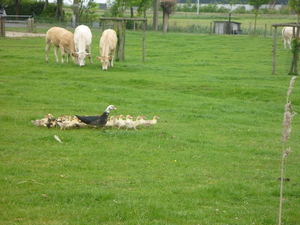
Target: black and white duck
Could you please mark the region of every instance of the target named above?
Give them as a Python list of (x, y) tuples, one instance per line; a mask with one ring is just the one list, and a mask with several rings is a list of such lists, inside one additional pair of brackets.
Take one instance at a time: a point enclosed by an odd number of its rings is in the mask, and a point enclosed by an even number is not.
[(98, 116), (81, 116), (75, 115), (76, 117), (84, 123), (88, 124), (89, 125), (93, 125), (98, 127), (102, 127), (106, 125), (107, 121), (110, 111), (111, 110), (115, 110), (118, 109), (113, 106), (114, 105), (109, 105), (105, 111), (104, 111), (102, 115)]

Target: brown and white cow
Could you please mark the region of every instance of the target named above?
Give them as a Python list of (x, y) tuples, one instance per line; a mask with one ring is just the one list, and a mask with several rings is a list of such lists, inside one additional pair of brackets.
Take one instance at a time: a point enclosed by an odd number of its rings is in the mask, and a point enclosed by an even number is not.
[(78, 57), (79, 65), (80, 66), (84, 66), (85, 64), (85, 58), (88, 57), (90, 61), (91, 64), (93, 64), (91, 57), (91, 52), (92, 34), (90, 28), (84, 25), (80, 25), (75, 29), (74, 34), (74, 40), (76, 52), (72, 54), (73, 56)]
[(97, 60), (101, 60), (102, 64), (102, 69), (107, 71), (108, 67), (113, 67), (113, 63), (114, 55), (117, 45), (117, 36), (115, 31), (111, 29), (106, 29), (108, 30), (104, 30), (100, 39), (100, 51), (101, 57), (96, 57)]
[[(291, 43), (293, 35), (293, 27), (284, 27), (282, 30), (282, 41), (284, 45), (285, 50), (286, 48), (286, 43), (288, 43), (290, 49), (292, 48), (291, 45)], [(296, 34), (297, 30), (295, 27), (295, 32)]]
[[(63, 28), (57, 27), (52, 27), (47, 31), (46, 36), (46, 49), (45, 47), (46, 55), (46, 62), (48, 62), (48, 53), (52, 43), (55, 47), (54, 53), (56, 60), (56, 62), (59, 62), (57, 54), (58, 48), (59, 48), (61, 52), (62, 58), (61, 62), (64, 63), (65, 52), (66, 54), (67, 52), (67, 62), (69, 62), (70, 55), (75, 52), (74, 37), (73, 33)], [(77, 57), (72, 56), (72, 58), (75, 64), (78, 64), (78, 61)]]

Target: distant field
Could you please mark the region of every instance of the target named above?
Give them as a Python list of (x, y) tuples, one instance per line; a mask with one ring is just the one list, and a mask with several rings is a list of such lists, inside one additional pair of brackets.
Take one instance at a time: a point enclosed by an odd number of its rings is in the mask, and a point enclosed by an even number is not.
[[(178, 32), (197, 33), (208, 34), (210, 31), (210, 26), (214, 26), (214, 21), (229, 21), (229, 14), (223, 14), (201, 13), (197, 16), (196, 13), (182, 13), (176, 12), (171, 14), (169, 20), (169, 32)], [(266, 30), (267, 36), (273, 36), (273, 29), (272, 24), (279, 23), (297, 22), (297, 15), (273, 15), (259, 14), (257, 22), (257, 35), (263, 36)], [(254, 26), (254, 14), (234, 14), (234, 12), (231, 16), (231, 21), (241, 23), (241, 27), (244, 35), (252, 34)], [(36, 27), (35, 31), (38, 32), (41, 26), (45, 26), (50, 27), (52, 24), (40, 22), (37, 18), (36, 23)], [(148, 21), (148, 28), (152, 30), (152, 13), (148, 11), (147, 15)], [(7, 27), (6, 30), (16, 30), (27, 31), (26, 27), (19, 28), (17, 27)], [(159, 18), (159, 29), (161, 29), (162, 23), (162, 14), (160, 11)], [(105, 11), (97, 11), (98, 17), (102, 17)], [(58, 26), (66, 26), (66, 22), (61, 24), (55, 24)], [(278, 28), (278, 35), (281, 35), (281, 28)], [(125, 14), (125, 16), (129, 17), (129, 14)], [(90, 26), (93, 24), (86, 24)]]

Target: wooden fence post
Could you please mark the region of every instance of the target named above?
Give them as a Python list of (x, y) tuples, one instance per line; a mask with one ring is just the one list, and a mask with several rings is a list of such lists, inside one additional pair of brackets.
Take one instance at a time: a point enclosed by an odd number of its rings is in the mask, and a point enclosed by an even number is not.
[(267, 24), (265, 24), (265, 26), (264, 37), (266, 37), (267, 29)]
[(34, 18), (29, 18), (28, 21), (28, 32), (33, 33), (34, 27)]
[(0, 35), (1, 37), (5, 37), (5, 18), (1, 16), (0, 17)]
[(145, 39), (147, 27), (147, 20), (143, 22), (144, 28), (143, 26), (143, 31), (142, 46), (142, 61), (145, 62)]
[(273, 49), (273, 66), (272, 75), (275, 75), (276, 73), (276, 47), (277, 31), (277, 26), (275, 26), (274, 36)]

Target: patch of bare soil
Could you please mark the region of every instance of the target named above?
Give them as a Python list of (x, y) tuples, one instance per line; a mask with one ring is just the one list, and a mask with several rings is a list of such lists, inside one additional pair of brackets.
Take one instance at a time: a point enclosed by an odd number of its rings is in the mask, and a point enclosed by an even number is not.
[(38, 33), (34, 33), (18, 32), (10, 31), (6, 31), (5, 34), (6, 37), (42, 37), (47, 35), (45, 34)]

